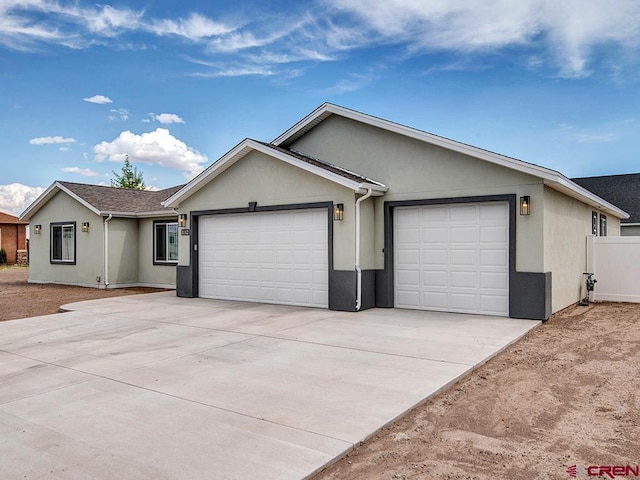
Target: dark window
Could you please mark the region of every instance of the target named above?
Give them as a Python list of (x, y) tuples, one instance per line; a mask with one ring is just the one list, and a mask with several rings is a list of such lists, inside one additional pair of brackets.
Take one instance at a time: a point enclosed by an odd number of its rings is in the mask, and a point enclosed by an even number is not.
[(598, 233), (598, 213), (596, 212), (592, 212), (592, 233), (593, 235), (597, 235)]
[(600, 236), (607, 236), (607, 217), (601, 213), (600, 218)]
[(178, 222), (154, 222), (154, 263), (161, 263), (176, 264), (178, 260)]
[(51, 263), (62, 263), (75, 264), (75, 223), (56, 223), (51, 225), (51, 255), (50, 259)]

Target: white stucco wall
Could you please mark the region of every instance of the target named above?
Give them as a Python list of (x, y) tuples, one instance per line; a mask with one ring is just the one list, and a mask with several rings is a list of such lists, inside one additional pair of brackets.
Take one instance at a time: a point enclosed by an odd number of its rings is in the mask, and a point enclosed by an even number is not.
[[(30, 282), (49, 283), (58, 283), (88, 286), (97, 286), (96, 276), (103, 276), (103, 253), (102, 218), (91, 211), (63, 192), (59, 192), (30, 219), (30, 259), (29, 278)], [(76, 238), (75, 265), (63, 264), (51, 264), (50, 259), (51, 237), (51, 223), (58, 222), (76, 222), (75, 234)], [(90, 231), (86, 233), (81, 232), (81, 226), (83, 222), (90, 222)], [(42, 229), (39, 235), (34, 233), (34, 225), (41, 225)]]

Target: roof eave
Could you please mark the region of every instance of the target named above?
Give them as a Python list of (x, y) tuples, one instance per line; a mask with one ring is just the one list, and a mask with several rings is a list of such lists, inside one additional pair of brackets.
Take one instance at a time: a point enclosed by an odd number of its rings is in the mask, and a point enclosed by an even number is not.
[(332, 104), (326, 103), (316, 109), (278, 137), (272, 143), (277, 146), (282, 146), (295, 140), (332, 114), (336, 114), (350, 119), (444, 148), (540, 178), (548, 186), (605, 211), (620, 218), (630, 218), (627, 213), (593, 194), (570, 180), (559, 172), (543, 167), (438, 136), (419, 130)]
[(631, 216), (628, 213), (594, 194), (588, 190), (580, 186), (561, 174), (557, 174), (556, 179), (545, 180), (544, 184), (564, 194), (577, 199), (589, 205), (621, 219), (627, 219)]

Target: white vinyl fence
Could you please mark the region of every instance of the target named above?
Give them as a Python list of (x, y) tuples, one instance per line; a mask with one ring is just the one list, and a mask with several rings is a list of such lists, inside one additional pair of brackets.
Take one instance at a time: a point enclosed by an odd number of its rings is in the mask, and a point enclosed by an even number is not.
[(589, 271), (595, 273), (596, 284), (593, 296), (593, 300), (605, 301), (640, 302), (640, 237), (588, 237), (589, 255)]

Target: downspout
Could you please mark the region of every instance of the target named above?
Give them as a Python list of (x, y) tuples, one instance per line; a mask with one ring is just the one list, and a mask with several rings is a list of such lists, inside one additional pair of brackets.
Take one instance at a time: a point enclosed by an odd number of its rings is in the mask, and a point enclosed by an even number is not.
[(108, 261), (108, 222), (112, 219), (113, 215), (109, 214), (107, 218), (104, 221), (104, 279), (105, 289), (109, 287), (108, 274), (108, 266), (109, 268)]
[(356, 292), (356, 305), (355, 310), (358, 311), (361, 309), (362, 285), (362, 273), (360, 265), (360, 238), (361, 234), (360, 215), (360, 204), (365, 200), (372, 196), (372, 190), (370, 187), (366, 194), (356, 200), (355, 207), (355, 268), (357, 277)]

